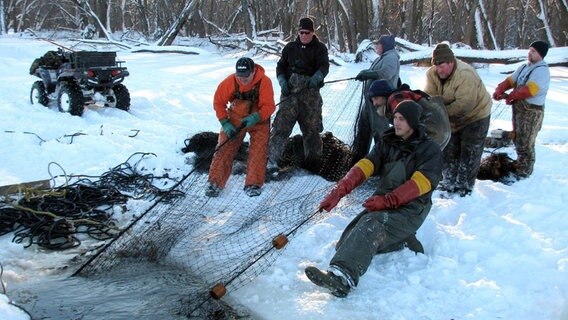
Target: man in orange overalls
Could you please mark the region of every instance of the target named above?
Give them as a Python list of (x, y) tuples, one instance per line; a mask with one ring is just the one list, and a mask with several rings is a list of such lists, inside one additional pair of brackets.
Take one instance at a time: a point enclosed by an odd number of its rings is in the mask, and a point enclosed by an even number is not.
[(266, 75), (263, 67), (254, 63), (252, 59), (244, 57), (238, 60), (236, 64), (236, 72), (228, 76), (219, 84), (215, 93), (213, 105), (216, 115), (222, 126), (219, 136), (218, 148), (214, 155), (209, 172), (209, 185), (205, 194), (210, 197), (216, 197), (224, 187), (232, 171), (233, 161), (247, 132), (250, 136), (250, 141), (248, 153), (246, 178), (244, 189), (247, 195), (251, 197), (260, 195), (265, 178), (266, 167), (268, 159), (268, 151), (270, 128), (270, 118), (275, 109), (274, 94), (271, 80)]

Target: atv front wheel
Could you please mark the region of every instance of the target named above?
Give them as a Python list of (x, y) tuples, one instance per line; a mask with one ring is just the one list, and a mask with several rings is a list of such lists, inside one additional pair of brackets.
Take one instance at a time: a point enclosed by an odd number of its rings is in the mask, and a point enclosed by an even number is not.
[(106, 105), (109, 107), (114, 107), (128, 112), (130, 105), (130, 97), (128, 89), (122, 84), (117, 84), (110, 89), (107, 96), (107, 100)]
[(33, 104), (40, 104), (44, 106), (47, 106), (49, 102), (49, 98), (48, 98), (44, 83), (41, 81), (36, 81), (32, 86), (30, 93), (30, 103)]
[(58, 107), (60, 112), (69, 112), (71, 115), (80, 116), (83, 114), (84, 108), (84, 101), (82, 92), (80, 88), (74, 83), (69, 83), (65, 84), (62, 84), (58, 95)]

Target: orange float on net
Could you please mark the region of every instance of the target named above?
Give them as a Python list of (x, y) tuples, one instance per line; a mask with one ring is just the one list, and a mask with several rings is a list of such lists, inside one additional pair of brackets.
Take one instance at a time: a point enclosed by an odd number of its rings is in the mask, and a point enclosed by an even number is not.
[(225, 295), (227, 291), (225, 286), (223, 284), (219, 283), (218, 283), (211, 289), (210, 294), (212, 298), (217, 299), (217, 300), (221, 298)]
[(273, 248), (274, 247), (277, 249), (281, 249), (288, 243), (288, 239), (285, 235), (281, 234), (272, 239)]

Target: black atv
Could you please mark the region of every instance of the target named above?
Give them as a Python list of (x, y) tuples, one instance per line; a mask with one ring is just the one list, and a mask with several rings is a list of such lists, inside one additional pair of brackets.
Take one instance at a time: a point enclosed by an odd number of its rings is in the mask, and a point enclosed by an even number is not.
[(71, 52), (60, 49), (56, 51), (48, 51), (43, 57), (34, 60), (29, 73), (41, 79), (33, 83), (30, 94), (30, 100), (32, 104), (38, 103), (48, 107), (49, 101), (57, 101), (58, 111), (71, 113), (73, 115), (82, 116), (85, 106), (96, 106), (113, 107), (127, 111), (130, 107), (130, 95), (128, 90), (122, 83), (125, 77), (129, 75), (126, 67), (122, 67), (123, 61), (116, 61), (116, 52), (103, 52), (83, 51)]

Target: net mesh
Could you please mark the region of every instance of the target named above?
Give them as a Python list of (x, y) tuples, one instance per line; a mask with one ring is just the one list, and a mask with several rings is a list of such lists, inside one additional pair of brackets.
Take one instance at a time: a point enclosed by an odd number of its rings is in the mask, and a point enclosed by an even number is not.
[[(155, 264), (157, 268), (186, 276), (175, 276), (177, 286), (187, 288), (187, 295), (183, 301), (183, 313), (192, 316), (204, 316), (202, 312), (211, 312), (212, 296), (221, 297), (225, 291), (231, 292), (243, 286), (271, 265), (282, 251), (278, 249), (286, 240), (290, 240), (304, 227), (325, 217), (325, 213), (318, 213), (317, 208), (320, 201), (336, 180), (345, 173), (347, 167), (334, 165), (340, 160), (324, 146), (322, 169), (327, 167), (327, 180), (320, 175), (306, 174), (305, 170), (299, 169), (285, 179), (264, 184), (262, 195), (249, 198), (243, 191), (246, 174), (232, 174), (219, 197), (206, 197), (205, 192), (208, 185), (207, 174), (196, 170), (185, 176), (176, 189), (184, 192), (185, 196), (166, 203), (158, 201), (148, 208), (138, 221), (129, 226), (129, 230), (113, 241), (79, 269), (77, 275), (89, 278), (111, 273), (115, 270), (121, 270), (126, 265)], [(352, 144), (353, 125), (359, 109), (361, 86), (357, 81), (339, 81), (325, 86), (320, 90), (324, 101), (323, 110), (324, 131), (333, 132), (333, 136), (346, 144)], [(140, 268), (150, 276), (152, 268)], [(242, 170), (235, 161), (234, 171)], [(297, 125), (292, 134), (300, 134)], [(351, 197), (359, 196), (356, 191)]]

